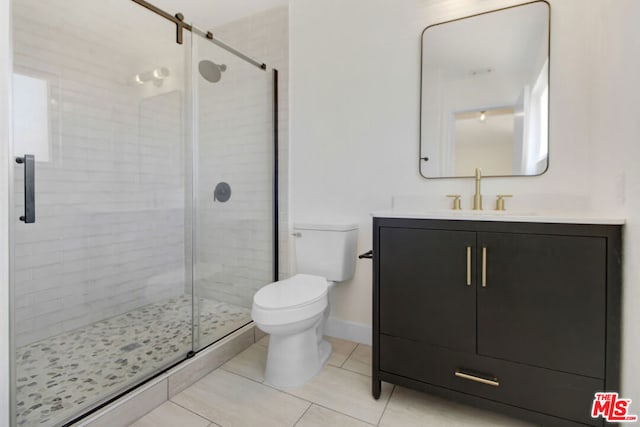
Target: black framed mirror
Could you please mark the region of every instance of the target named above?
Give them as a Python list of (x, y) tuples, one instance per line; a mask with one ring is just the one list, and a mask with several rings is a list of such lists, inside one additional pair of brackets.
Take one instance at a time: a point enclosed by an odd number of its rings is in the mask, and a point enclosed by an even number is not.
[(420, 141), (420, 174), (426, 178), (472, 177), (476, 167), (481, 168), (483, 176), (526, 176), (539, 175), (547, 171), (549, 159), (549, 74), (550, 8), (546, 0), (527, 3), (428, 26), (422, 33)]

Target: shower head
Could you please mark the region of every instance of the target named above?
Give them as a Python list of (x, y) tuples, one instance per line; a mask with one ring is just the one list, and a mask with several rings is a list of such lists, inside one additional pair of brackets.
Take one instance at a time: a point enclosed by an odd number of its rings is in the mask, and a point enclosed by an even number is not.
[(217, 64), (209, 60), (203, 60), (199, 62), (199, 71), (203, 78), (210, 82), (215, 83), (221, 80), (221, 73), (225, 71), (227, 68), (225, 64)]

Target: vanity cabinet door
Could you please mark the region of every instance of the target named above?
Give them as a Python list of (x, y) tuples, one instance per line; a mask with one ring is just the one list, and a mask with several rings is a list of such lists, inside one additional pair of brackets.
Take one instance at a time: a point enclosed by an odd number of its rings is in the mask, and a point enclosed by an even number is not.
[[(476, 342), (476, 288), (474, 282), (476, 232), (406, 228), (380, 227), (379, 232), (379, 276), (380, 308), (379, 315), (380, 333), (463, 351), (475, 352)], [(468, 284), (468, 273), (472, 281)]]
[[(576, 236), (479, 232), (478, 237), (478, 261), (480, 276), (486, 261), (486, 286), (478, 285), (478, 310), (477, 314), (478, 354), (540, 367), (598, 378), (605, 378), (605, 331), (606, 323), (607, 243), (605, 238)], [(485, 263), (482, 254), (482, 248), (486, 248)]]

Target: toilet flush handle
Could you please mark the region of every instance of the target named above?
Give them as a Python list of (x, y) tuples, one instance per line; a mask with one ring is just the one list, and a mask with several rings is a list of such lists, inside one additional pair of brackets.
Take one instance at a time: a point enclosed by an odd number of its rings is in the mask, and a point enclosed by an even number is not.
[(298, 238), (302, 236), (303, 235), (299, 232), (294, 232), (290, 234), (294, 237), (297, 237)]
[(373, 257), (373, 250), (370, 250), (358, 256), (359, 259), (372, 259)]

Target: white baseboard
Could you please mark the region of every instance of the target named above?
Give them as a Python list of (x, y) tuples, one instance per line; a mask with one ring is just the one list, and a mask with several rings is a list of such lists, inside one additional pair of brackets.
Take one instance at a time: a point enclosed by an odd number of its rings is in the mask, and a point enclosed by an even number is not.
[(325, 328), (325, 334), (329, 336), (352, 341), (368, 345), (371, 345), (372, 341), (372, 327), (369, 325), (332, 318), (328, 318)]

